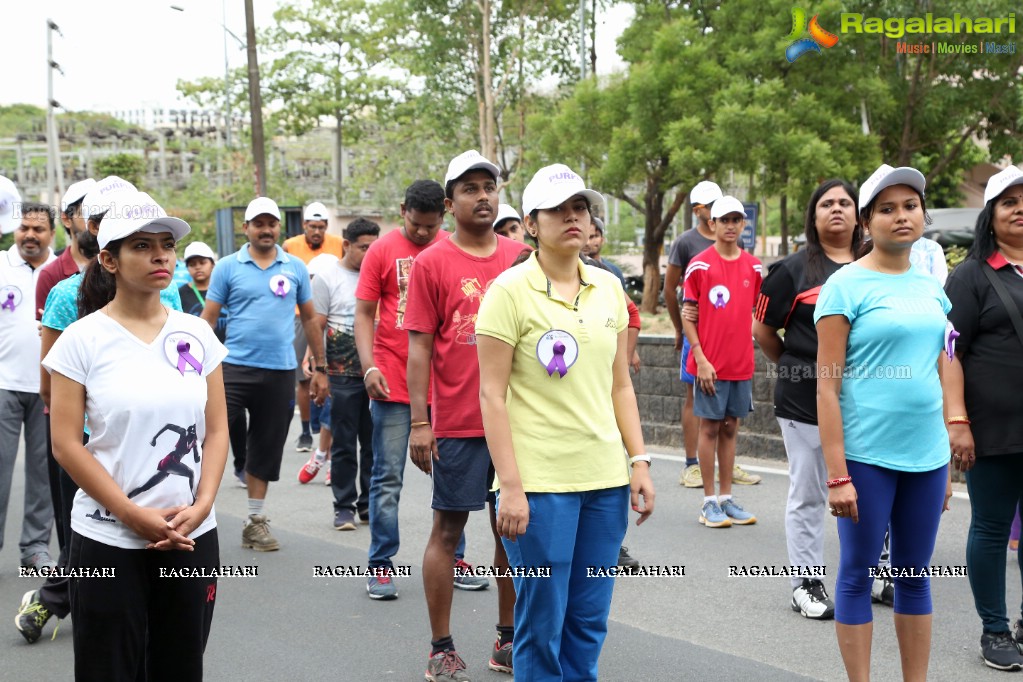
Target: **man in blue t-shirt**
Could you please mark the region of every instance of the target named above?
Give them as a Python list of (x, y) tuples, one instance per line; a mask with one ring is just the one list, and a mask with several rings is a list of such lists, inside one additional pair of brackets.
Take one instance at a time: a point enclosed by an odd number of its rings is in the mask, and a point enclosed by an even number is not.
[[(248, 493), (248, 517), (242, 531), (242, 547), (262, 551), (278, 551), (280, 543), (271, 535), (264, 505), (269, 482), (278, 480), (291, 417), (289, 409), (295, 396), (294, 372), (297, 362), (293, 349), (294, 333), (293, 317), (296, 304), (307, 335), (316, 372), (325, 372), (326, 361), (321, 337), (317, 332), (308, 271), (302, 260), (290, 256), (277, 244), (280, 234), (280, 212), (276, 202), (266, 197), (259, 197), (249, 204), (245, 213), (244, 233), (249, 241), (236, 252), (222, 259), (214, 268), (202, 318), (215, 328), (223, 306), (232, 312), (226, 340), (230, 361), (222, 363), (232, 449), (234, 453), (236, 476), (244, 469)], [(315, 397), (317, 404), (322, 404), (327, 392), (321, 389)], [(245, 428), (246, 410), (249, 414), (249, 426)]]

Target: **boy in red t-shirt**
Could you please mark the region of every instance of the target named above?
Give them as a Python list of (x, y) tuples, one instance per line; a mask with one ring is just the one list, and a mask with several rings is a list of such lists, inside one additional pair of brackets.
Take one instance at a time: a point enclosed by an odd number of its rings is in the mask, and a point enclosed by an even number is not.
[[(450, 238), (423, 252), (412, 266), (404, 325), (410, 336), (407, 381), (411, 412), (410, 456), (416, 466), (433, 477), (433, 527), (423, 558), (423, 577), (432, 634), (426, 679), (461, 679), (455, 671), (465, 670), (465, 664), (456, 652), (450, 629), (452, 593), (452, 567), (457, 543), (471, 511), (483, 510), (490, 500), (491, 527), (496, 529), (492, 486), (494, 471), (484, 433), (479, 397), (480, 383), (476, 346), (475, 323), (482, 299), (492, 281), (512, 264), (523, 248), (521, 243), (495, 234), (492, 226), (498, 211), (498, 167), (475, 151), (468, 151), (451, 160), (445, 180), (445, 206), (455, 219), (455, 230)], [(510, 673), (515, 595), (510, 577), (498, 577), (498, 639), (490, 653), (489, 668)], [(508, 560), (502, 543), (495, 530), (494, 568), (507, 572)], [(427, 409), (427, 397), (432, 378), (433, 419)]]
[[(711, 214), (715, 232), (715, 243), (690, 261), (685, 275), (684, 301), (698, 307), (698, 323), (683, 319), (684, 332), (691, 345), (686, 371), (696, 377), (694, 414), (700, 418), (698, 453), (703, 479), (705, 497), (699, 521), (709, 527), (717, 528), (756, 523), (755, 516), (741, 507), (732, 497), (731, 490), (738, 421), (752, 411), (752, 378), (754, 370), (754, 354), (751, 330), (753, 308), (762, 282), (762, 266), (759, 260), (742, 250), (737, 241), (746, 221), (743, 205), (735, 197), (725, 196), (714, 203)], [(720, 494), (715, 496), (714, 478), (709, 475), (715, 464), (715, 449), (720, 479)]]

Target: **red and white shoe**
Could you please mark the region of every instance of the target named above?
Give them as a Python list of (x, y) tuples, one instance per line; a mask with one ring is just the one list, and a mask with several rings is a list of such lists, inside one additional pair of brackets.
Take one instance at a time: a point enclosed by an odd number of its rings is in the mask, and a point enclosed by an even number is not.
[(298, 473), (298, 482), (305, 485), (314, 479), (323, 465), (323, 462), (316, 460), (315, 455), (310, 457), (309, 461), (302, 466)]
[[(325, 485), (329, 487), (331, 484), (331, 470), (328, 465), (326, 472), (325, 479)], [(327, 459), (326, 465), (330, 463)]]

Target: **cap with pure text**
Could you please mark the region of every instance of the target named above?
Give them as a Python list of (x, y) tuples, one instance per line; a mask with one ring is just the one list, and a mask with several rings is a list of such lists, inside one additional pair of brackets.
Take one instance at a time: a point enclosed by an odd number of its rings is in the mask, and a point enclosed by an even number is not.
[(17, 228), (20, 218), (20, 212), (21, 196), (13, 181), (6, 177), (0, 175), (0, 234), (5, 234), (13, 231)]
[(507, 220), (515, 220), (521, 222), (521, 217), (512, 205), (501, 203), (499, 206), (497, 216), (494, 223), (494, 227), (496, 228), (503, 222)]
[(119, 196), (123, 194), (130, 196), (138, 191), (135, 185), (117, 176), (108, 176), (97, 182), (85, 195), (81, 209), (82, 216), (86, 219), (96, 219), (105, 215), (117, 206)]
[(985, 188), (984, 197), (985, 205), (999, 196), (1007, 189), (1012, 186), (1023, 184), (1023, 170), (1015, 166), (1010, 166), (994, 175), (989, 179)]
[(170, 232), (176, 242), (190, 232), (190, 227), (184, 220), (168, 216), (162, 207), (148, 194), (137, 191), (133, 194), (123, 191), (117, 194), (118, 200), (116, 210), (103, 218), (97, 237), (98, 244), (103, 250), (110, 242), (125, 238), (137, 232), (157, 233)]
[(305, 208), (303, 216), (304, 221), (316, 220), (317, 221), (329, 221), (329, 213), (327, 208), (322, 202), (312, 202)]
[(90, 191), (97, 185), (97, 181), (91, 177), (87, 179), (71, 184), (64, 193), (61, 203), (61, 212), (66, 213), (69, 206), (85, 198)]
[(486, 170), (497, 180), (500, 175), (500, 170), (498, 166), (484, 157), (477, 150), (469, 150), (455, 157), (450, 161), (445, 178), (445, 185), (451, 181), (456, 180), (470, 171), (478, 169)]
[(745, 216), (745, 208), (741, 202), (733, 196), (726, 195), (714, 201), (711, 211), (711, 218), (715, 220), (731, 213), (739, 213)]
[(707, 206), (722, 198), (723, 194), (719, 186), (715, 182), (705, 180), (700, 182), (694, 186), (690, 193), (690, 200), (692, 205), (702, 205)]
[(895, 168), (887, 164), (883, 164), (860, 186), (858, 211), (862, 211), (883, 190), (889, 187), (902, 184), (907, 185), (916, 190), (922, 197), (925, 193), (926, 181), (924, 176), (919, 170), (909, 167), (901, 167)]
[(275, 218), (279, 221), (281, 218), (279, 207), (275, 201), (267, 197), (258, 197), (250, 202), (247, 207), (244, 216), (245, 222), (248, 222), (260, 215), (267, 214)]
[(213, 261), (217, 260), (215, 253), (205, 242), (196, 241), (189, 244), (185, 249), (183, 259), (186, 263), (192, 258), (197, 257), (207, 258)]
[(555, 208), (575, 195), (581, 195), (589, 201), (590, 206), (603, 208), (604, 202), (603, 195), (595, 190), (588, 189), (581, 177), (564, 164), (553, 164), (537, 171), (524, 190), (522, 197), (524, 215), (530, 214), (533, 210)]

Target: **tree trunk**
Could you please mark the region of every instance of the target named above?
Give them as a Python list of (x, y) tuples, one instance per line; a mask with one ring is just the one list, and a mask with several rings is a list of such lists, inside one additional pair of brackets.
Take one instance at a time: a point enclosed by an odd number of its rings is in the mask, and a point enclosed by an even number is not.
[[(644, 285), (641, 306), (641, 311), (653, 314), (657, 312), (659, 294), (661, 290), (660, 266), (661, 243), (648, 237), (644, 239), (643, 258), (643, 277)], [(646, 232), (649, 236), (652, 229), (650, 216), (647, 216)], [(660, 217), (654, 216), (653, 221), (658, 221)]]
[(481, 53), (482, 107), (481, 154), (486, 158), (492, 160), (497, 158), (495, 110), (495, 105), (491, 59), (491, 0), (477, 0), (477, 4), (480, 10), (482, 20)]

